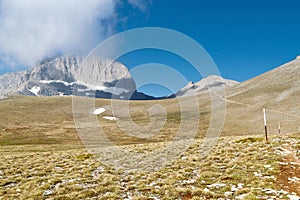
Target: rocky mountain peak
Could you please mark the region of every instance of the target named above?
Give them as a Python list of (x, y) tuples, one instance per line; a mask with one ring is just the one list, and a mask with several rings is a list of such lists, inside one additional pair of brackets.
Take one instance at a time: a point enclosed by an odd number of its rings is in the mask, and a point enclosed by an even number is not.
[(55, 95), (69, 95), (73, 94), (85, 96), (89, 96), (97, 91), (97, 94), (101, 97), (109, 98), (112, 94), (122, 96), (122, 94), (127, 94), (135, 92), (136, 86), (128, 70), (123, 64), (107, 59), (95, 56), (91, 56), (87, 58), (79, 55), (66, 55), (60, 57), (52, 58), (48, 58), (38, 63), (29, 70), (5, 74), (0, 76), (0, 97), (18, 93), (28, 95), (52, 96)]
[(198, 82), (194, 83), (190, 82), (183, 88), (176, 93), (175, 96), (179, 97), (181, 96), (185, 96), (201, 94), (213, 91), (216, 91), (224, 87), (229, 87), (239, 83), (233, 80), (225, 79), (223, 77), (215, 75), (211, 75), (207, 77), (203, 79), (202, 79)]

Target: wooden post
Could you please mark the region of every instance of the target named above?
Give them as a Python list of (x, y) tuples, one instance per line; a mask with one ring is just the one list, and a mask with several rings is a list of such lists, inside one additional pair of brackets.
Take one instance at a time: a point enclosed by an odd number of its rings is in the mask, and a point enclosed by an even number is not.
[(280, 136), (281, 130), (281, 125), (279, 120), (278, 123), (278, 132)]
[(268, 141), (268, 137), (267, 128), (267, 124), (266, 115), (266, 111), (267, 110), (263, 109), (264, 120), (265, 134), (266, 141)]

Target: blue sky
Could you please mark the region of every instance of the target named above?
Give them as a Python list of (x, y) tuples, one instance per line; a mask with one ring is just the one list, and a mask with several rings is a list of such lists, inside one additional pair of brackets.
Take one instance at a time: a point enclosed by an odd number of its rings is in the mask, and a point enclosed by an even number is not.
[[(300, 52), (300, 1), (296, 0), (278, 0), (274, 1), (264, 0), (253, 0), (249, 1), (243, 0), (217, 0), (203, 1), (189, 0), (185, 1), (179, 0), (154, 0), (152, 5), (149, 9), (147, 17), (130, 20), (126, 27), (119, 27), (120, 31), (132, 28), (148, 26), (163, 27), (173, 29), (183, 33), (191, 37), (201, 44), (207, 51), (216, 63), (221, 73), (224, 77), (240, 81), (244, 81), (261, 74), (286, 62), (294, 59)], [(129, 66), (142, 63), (142, 59), (134, 60), (132, 56), (129, 60), (123, 59), (122, 61)], [(193, 73), (193, 71), (187, 70), (186, 75), (193, 81), (197, 81), (198, 76)], [(175, 66), (177, 68), (186, 69), (190, 68), (187, 63), (182, 62)], [(144, 53), (136, 54), (137, 59)], [(151, 60), (151, 55), (144, 60)]]
[[(118, 17), (125, 20), (119, 20), (114, 28), (115, 33), (134, 28), (143, 27), (162, 27), (172, 29), (183, 33), (194, 39), (203, 46), (213, 59), (217, 65), (223, 77), (240, 81), (244, 81), (261, 74), (293, 59), (300, 54), (300, 0), (278, 0), (274, 1), (268, 0), (211, 0), (207, 1), (201, 0), (153, 0), (151, 4), (144, 4), (148, 7), (141, 9), (123, 2), (117, 8)], [(197, 81), (201, 78), (189, 63), (169, 53), (160, 51), (144, 50), (146, 51), (137, 51), (124, 56), (118, 60), (122, 62), (130, 69), (138, 65), (150, 62), (159, 62), (172, 67), (181, 72), (190, 81)], [(158, 96), (167, 93), (167, 91), (153, 87), (143, 88), (144, 92)], [(12, 71), (13, 69), (2, 68), (0, 67), (0, 73), (7, 71)]]

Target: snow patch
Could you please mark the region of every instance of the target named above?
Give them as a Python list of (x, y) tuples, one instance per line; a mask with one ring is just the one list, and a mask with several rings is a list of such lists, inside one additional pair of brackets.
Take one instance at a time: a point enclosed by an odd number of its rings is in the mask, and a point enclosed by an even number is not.
[(116, 117), (108, 116), (104, 116), (103, 119), (106, 119), (112, 121), (117, 121), (119, 119)]
[(94, 115), (98, 115), (103, 113), (104, 111), (105, 113), (105, 109), (103, 108), (98, 108), (94, 110), (93, 113)]
[(78, 84), (86, 86), (88, 89), (86, 90), (97, 90), (111, 93), (115, 95), (120, 95), (122, 93), (128, 93), (129, 91), (129, 90), (122, 88), (111, 87), (99, 86), (92, 85), (77, 81), (76, 84)]
[(65, 85), (66, 86), (71, 86), (75, 84), (82, 85), (87, 87), (87, 89), (80, 89), (77, 91), (82, 92), (92, 90), (97, 90), (111, 93), (115, 95), (119, 95), (123, 93), (127, 93), (130, 91), (128, 90), (123, 88), (109, 87), (102, 86), (98, 86), (87, 84), (83, 82), (79, 81), (73, 82), (67, 82), (59, 80), (40, 80), (41, 83), (49, 84), (50, 83), (61, 83)]
[(30, 89), (28, 89), (28, 90), (37, 96), (39, 96), (38, 93), (39, 92), (41, 88), (36, 86), (35, 86)]
[(70, 86), (74, 84), (76, 82), (73, 82), (69, 83), (64, 81), (58, 80), (40, 80), (41, 83), (49, 84), (50, 83), (61, 83), (65, 85), (66, 86)]

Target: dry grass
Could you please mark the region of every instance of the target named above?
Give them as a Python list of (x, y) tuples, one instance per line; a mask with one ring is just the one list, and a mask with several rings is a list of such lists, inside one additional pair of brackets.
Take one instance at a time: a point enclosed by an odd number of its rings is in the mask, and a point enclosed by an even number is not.
[[(93, 155), (88, 153), (79, 140), (74, 124), (72, 112), (72, 99), (67, 97), (14, 97), (0, 101), (0, 199), (141, 199), (232, 199), (236, 198), (245, 199), (287, 199), (291, 193), (278, 183), (277, 177), (279, 172), (281, 155), (276, 153), (276, 148), (287, 142), (276, 137), (271, 137), (271, 142), (266, 144), (261, 135), (221, 137), (213, 151), (205, 158), (201, 158), (198, 153), (202, 143), (201, 138), (206, 131), (210, 120), (210, 113), (208, 96), (199, 96), (200, 119), (188, 113), (186, 117), (190, 120), (199, 120), (198, 136), (188, 150), (181, 155), (173, 162), (155, 172), (150, 173), (142, 172), (128, 172), (105, 165)], [(137, 101), (130, 102), (131, 116), (137, 124), (144, 125), (150, 122), (148, 108), (155, 104), (160, 104), (166, 108), (168, 114), (166, 124), (159, 134), (146, 139), (131, 137), (119, 130), (115, 122), (108, 121), (97, 117), (104, 131), (114, 144), (131, 151), (151, 152), (172, 139), (178, 130), (178, 124), (181, 119), (180, 110), (177, 100), (172, 100), (150, 101), (143, 102)], [(96, 107), (104, 107), (108, 108), (105, 115), (110, 115), (110, 100), (96, 99)], [(299, 157), (299, 142), (294, 142), (294, 147)], [(295, 135), (288, 137), (295, 141), (299, 140), (299, 136)], [(229, 132), (230, 119), (226, 126)], [(239, 134), (237, 128), (231, 127), (236, 131), (235, 134)]]
[[(55, 144), (59, 143), (68, 144), (80, 143), (74, 122), (72, 110), (72, 97), (29, 97), (19, 96), (3, 100), (0, 100), (0, 145), (35, 144)], [(181, 118), (181, 112), (179, 104), (175, 98), (171, 100), (149, 101), (133, 101), (129, 103), (131, 118), (136, 124), (144, 126), (150, 123), (149, 112), (149, 108), (155, 104), (159, 104), (165, 108), (167, 114), (166, 119), (166, 123), (161, 131), (155, 137), (144, 139), (139, 139), (135, 137), (131, 137), (118, 128), (116, 123), (101, 118), (102, 115), (98, 117), (99, 122), (106, 135), (116, 144), (122, 144), (145, 143), (171, 140), (178, 131)], [(206, 101), (200, 105), (201, 111), (199, 119), (189, 114), (188, 109), (184, 115), (190, 118), (190, 121), (194, 120), (199, 121), (199, 128), (198, 133), (206, 133), (209, 122), (209, 101)], [(95, 107), (106, 107), (105, 115), (112, 115), (111, 104), (111, 100), (105, 99), (96, 99), (95, 103)], [(124, 121), (128, 120), (126, 116), (117, 116)], [(153, 119), (160, 120), (161, 116), (157, 115)], [(92, 112), (92, 110), (87, 110), (87, 112)]]
[[(195, 140), (191, 147), (174, 162), (159, 170), (151, 173), (135, 172), (126, 172), (104, 165), (93, 156), (87, 153), (85, 149), (72, 146), (59, 147), (54, 145), (12, 146), (1, 146), (2, 155), (0, 159), (1, 163), (0, 172), (1, 177), (0, 182), (0, 196), (4, 199), (37, 199), (41, 198), (54, 199), (72, 199), (76, 198), (85, 199), (123, 199), (127, 198), (140, 199), (185, 199), (213, 199), (226, 198), (233, 199), (237, 197), (244, 199), (287, 199), (288, 191), (283, 191), (277, 183), (278, 166), (279, 155), (274, 151), (281, 141), (277, 139), (270, 143), (266, 144), (261, 137), (246, 137), (240, 136), (221, 138), (217, 145), (208, 157), (201, 159), (197, 153), (202, 142), (201, 138)], [(157, 147), (156, 142), (137, 147), (148, 151)], [(136, 145), (127, 145), (126, 149), (137, 149)]]

